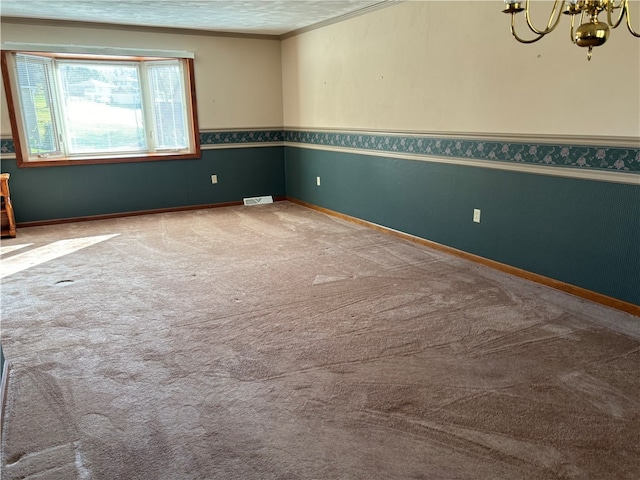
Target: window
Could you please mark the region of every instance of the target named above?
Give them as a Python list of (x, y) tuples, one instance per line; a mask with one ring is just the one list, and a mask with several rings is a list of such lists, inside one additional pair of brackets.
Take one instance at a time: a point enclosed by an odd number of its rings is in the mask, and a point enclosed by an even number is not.
[(3, 73), (19, 167), (57, 164), (100, 163), (200, 157), (200, 149), (193, 81), (193, 60), (186, 58), (168, 58), (22, 52), (2, 51)]

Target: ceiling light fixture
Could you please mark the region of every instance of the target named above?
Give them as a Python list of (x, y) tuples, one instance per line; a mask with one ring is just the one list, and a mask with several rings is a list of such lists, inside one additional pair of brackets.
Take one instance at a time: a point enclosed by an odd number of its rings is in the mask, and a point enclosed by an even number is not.
[[(615, 0), (574, 0), (564, 1), (556, 0), (545, 29), (539, 29), (534, 26), (530, 17), (530, 0), (523, 1), (517, 0), (505, 0), (506, 7), (503, 12), (511, 15), (511, 33), (517, 41), (527, 44), (536, 42), (549, 33), (555, 30), (559, 23), (562, 14), (571, 16), (571, 24), (570, 33), (572, 42), (582, 47), (588, 47), (587, 59), (591, 60), (593, 47), (599, 46), (605, 43), (608, 38), (611, 29), (618, 27), (626, 17), (626, 24), (631, 34), (640, 38), (640, 34), (632, 28), (629, 9), (629, 0), (621, 0), (616, 4)], [(527, 26), (537, 36), (530, 40), (521, 38), (515, 31), (515, 16), (524, 10)], [(598, 16), (603, 10), (607, 14), (606, 22), (599, 21)], [(579, 26), (574, 30), (576, 15), (580, 15)], [(616, 10), (618, 10), (617, 18), (613, 18)]]

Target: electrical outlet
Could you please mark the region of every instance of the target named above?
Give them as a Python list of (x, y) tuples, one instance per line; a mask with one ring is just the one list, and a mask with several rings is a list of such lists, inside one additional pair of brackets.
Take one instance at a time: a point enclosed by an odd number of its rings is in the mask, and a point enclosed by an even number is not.
[(317, 186), (320, 186), (321, 185), (321, 181), (320, 176), (317, 176), (316, 183), (317, 181)]
[(213, 174), (212, 176), (211, 174), (211, 182), (212, 184), (216, 184), (218, 183), (218, 179), (217, 175)]
[(478, 223), (480, 223), (481, 214), (481, 210), (479, 209), (474, 209), (473, 214), (473, 222)]

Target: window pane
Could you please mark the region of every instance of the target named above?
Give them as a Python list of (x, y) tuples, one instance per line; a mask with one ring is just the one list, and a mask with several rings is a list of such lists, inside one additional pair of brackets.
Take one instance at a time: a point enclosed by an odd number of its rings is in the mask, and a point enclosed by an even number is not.
[(184, 93), (181, 68), (179, 61), (155, 63), (148, 65), (149, 80), (151, 89), (150, 96), (152, 101), (155, 127), (155, 137), (156, 149), (183, 149), (188, 147)]
[(82, 54), (16, 52), (4, 50), (0, 53), (7, 68), (2, 69), (3, 82), (11, 87), (7, 92), (11, 97), (7, 103), (10, 119), (15, 127), (16, 157), (18, 166), (49, 165), (56, 163), (62, 165), (193, 158), (201, 157), (198, 132), (193, 81), (193, 63), (192, 59)]
[(143, 151), (147, 148), (144, 130), (139, 77), (139, 71), (137, 66), (122, 64), (97, 64), (89, 62), (59, 62), (59, 69), (62, 86), (66, 128), (65, 133), (70, 154), (83, 154), (101, 152)]
[(51, 67), (52, 63), (50, 59), (25, 55), (16, 55), (17, 72), (23, 121), (26, 132), (29, 155), (47, 155), (59, 153), (58, 130), (54, 114), (51, 76), (53, 71)]

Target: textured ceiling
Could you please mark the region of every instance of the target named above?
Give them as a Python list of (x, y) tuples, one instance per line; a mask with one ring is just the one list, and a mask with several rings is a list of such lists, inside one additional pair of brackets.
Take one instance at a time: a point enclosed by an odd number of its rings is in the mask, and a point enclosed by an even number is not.
[(339, 17), (377, 4), (388, 3), (380, 0), (361, 1), (357, 0), (334, 1), (330, 0), (178, 0), (0, 0), (0, 14), (4, 17), (14, 17), (106, 23), (112, 24), (179, 28), (252, 34), (280, 35)]

